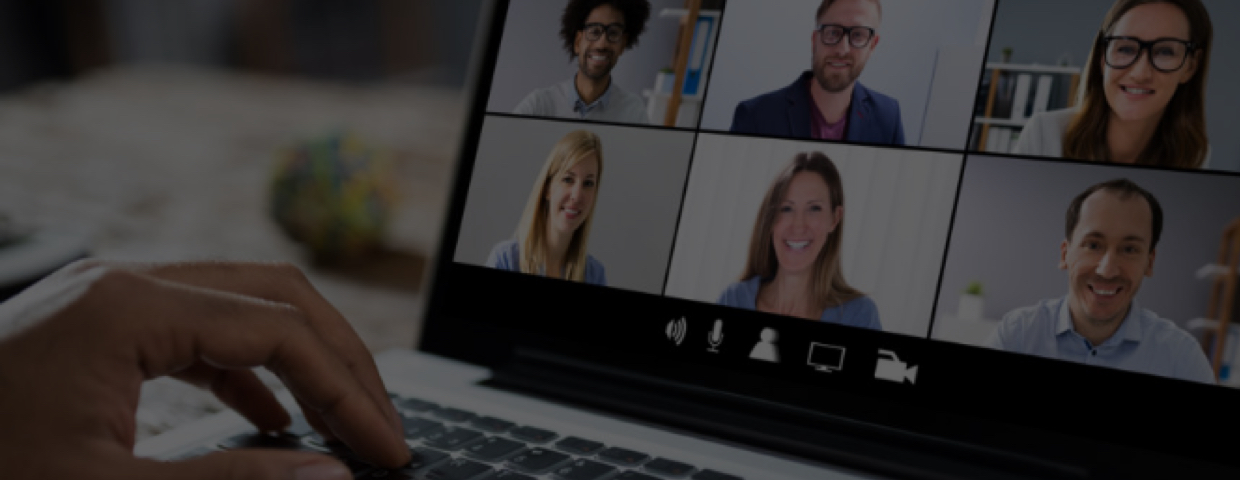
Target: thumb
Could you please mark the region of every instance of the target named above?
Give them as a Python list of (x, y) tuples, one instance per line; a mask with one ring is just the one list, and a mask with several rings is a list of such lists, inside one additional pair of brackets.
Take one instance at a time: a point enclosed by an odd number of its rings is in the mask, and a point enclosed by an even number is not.
[(172, 479), (195, 480), (353, 480), (352, 475), (343, 463), (328, 456), (314, 453), (256, 449), (219, 452), (183, 461), (169, 462), (148, 461), (136, 467), (126, 478), (160, 480)]

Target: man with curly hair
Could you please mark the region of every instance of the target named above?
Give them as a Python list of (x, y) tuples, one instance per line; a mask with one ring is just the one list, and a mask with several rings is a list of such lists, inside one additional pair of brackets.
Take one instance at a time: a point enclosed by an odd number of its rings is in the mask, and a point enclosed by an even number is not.
[(904, 137), (898, 102), (893, 98), (867, 88), (857, 81), (870, 56), (879, 44), (879, 31), (882, 15), (880, 0), (823, 0), (817, 10), (815, 29), (811, 33), (812, 69), (804, 72), (790, 86), (743, 101), (735, 108), (731, 132), (788, 137), (903, 145)]
[(622, 53), (636, 45), (649, 17), (651, 6), (648, 0), (570, 0), (562, 15), (560, 36), (571, 61), (575, 60), (579, 66), (574, 77), (558, 84), (536, 90), (524, 98), (515, 109), (516, 114), (631, 123), (649, 123), (645, 103), (639, 95), (624, 90), (613, 83), (611, 73)]

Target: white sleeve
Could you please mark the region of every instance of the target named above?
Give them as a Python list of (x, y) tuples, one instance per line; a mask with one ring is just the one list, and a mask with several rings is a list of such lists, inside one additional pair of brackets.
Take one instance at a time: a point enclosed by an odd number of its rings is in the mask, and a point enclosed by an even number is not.
[(1040, 113), (1035, 115), (1026, 123), (1021, 132), (1012, 153), (1023, 155), (1046, 155), (1042, 148), (1043, 124), (1044, 114)]

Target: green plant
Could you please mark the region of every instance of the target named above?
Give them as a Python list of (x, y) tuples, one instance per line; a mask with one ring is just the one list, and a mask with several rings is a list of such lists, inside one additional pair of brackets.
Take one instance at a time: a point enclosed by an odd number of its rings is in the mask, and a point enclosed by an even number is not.
[(983, 293), (983, 287), (981, 281), (973, 281), (968, 284), (963, 293), (970, 295), (981, 296)]

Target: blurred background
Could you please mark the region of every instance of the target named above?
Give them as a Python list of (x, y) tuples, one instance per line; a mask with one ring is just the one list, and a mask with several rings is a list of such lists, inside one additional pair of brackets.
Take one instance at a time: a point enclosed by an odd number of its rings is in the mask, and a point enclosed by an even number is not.
[[(440, 2), (395, 0), (0, 0), (0, 301), (23, 289), (29, 282), (74, 259), (89, 255), (121, 261), (212, 260), (287, 261), (303, 267), (314, 284), (353, 324), (372, 352), (415, 344), (422, 305), (422, 275), (436, 248), (449, 178), (463, 128), (466, 77), (482, 0)], [(214, 399), (168, 380), (145, 385), (138, 429), (142, 438), (222, 408)]]

